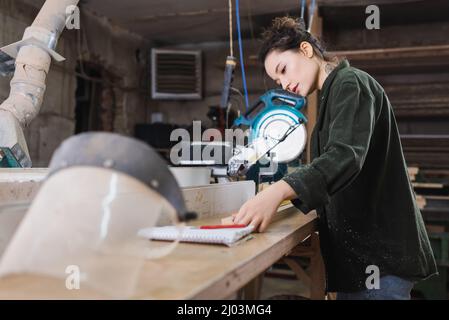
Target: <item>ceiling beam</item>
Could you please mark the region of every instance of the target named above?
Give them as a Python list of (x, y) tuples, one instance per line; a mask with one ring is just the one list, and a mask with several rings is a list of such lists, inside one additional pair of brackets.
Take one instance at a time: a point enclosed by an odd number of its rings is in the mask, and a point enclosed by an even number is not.
[(318, 4), (322, 7), (342, 7), (347, 6), (345, 7), (354, 6), (366, 6), (374, 4), (376, 5), (400, 4), (403, 4), (415, 2), (424, 2), (421, 0), (376, 0), (375, 4), (372, 0), (319, 0)]
[(355, 66), (366, 71), (376, 74), (380, 74), (430, 72), (444, 72), (449, 70), (449, 45), (431, 45), (427, 46), (406, 47), (398, 48), (393, 48), (373, 49), (349, 51), (334, 51), (329, 53), (342, 57), (345, 57)]

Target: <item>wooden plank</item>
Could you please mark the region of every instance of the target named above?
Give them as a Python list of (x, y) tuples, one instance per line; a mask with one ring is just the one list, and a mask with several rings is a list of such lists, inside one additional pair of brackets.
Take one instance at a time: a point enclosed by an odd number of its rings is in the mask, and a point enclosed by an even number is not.
[(420, 46), (358, 50), (340, 51), (330, 52), (339, 56), (348, 58), (351, 64), (356, 67), (376, 75), (386, 75), (398, 73), (411, 73), (440, 72), (448, 69), (449, 65), (449, 45), (430, 45), (426, 46)]
[(408, 167), (408, 171), (409, 175), (417, 176), (416, 175), (418, 174), (419, 170), (419, 168), (417, 167)]
[(436, 135), (408, 134), (401, 134), (401, 143), (403, 147), (404, 155), (409, 166), (418, 166), (422, 169), (434, 169), (439, 168), (444, 170), (449, 168), (449, 135), (446, 134)]
[[(325, 7), (334, 7), (345, 6), (343, 7), (352, 6), (361, 6), (365, 7), (374, 3), (370, 0), (319, 0), (319, 2), (320, 6)], [(402, 4), (406, 4), (412, 2), (416, 2), (416, 0), (377, 0), (375, 3), (376, 5), (387, 4), (397, 3)]]
[[(222, 218), (221, 219), (221, 224), (225, 225), (226, 224), (233, 224), (233, 219), (237, 212), (235, 212), (230, 216), (226, 216)], [(283, 201), (279, 207), (278, 211), (282, 211), (287, 209), (293, 207), (293, 204), (291, 204), (290, 200), (285, 200), (287, 201)], [(276, 214), (278, 215), (274, 215), (271, 221), (271, 223), (275, 223), (273, 222), (280, 220), (278, 219), (282, 219), (282, 215), (280, 214)]]
[(284, 269), (276, 268), (275, 269), (271, 269), (269, 270), (265, 273), (265, 277), (270, 278), (276, 278), (292, 280), (298, 279), (297, 278), (295, 274), (292, 270), (288, 269)]
[(426, 229), (428, 233), (442, 233), (446, 231), (446, 227), (444, 225), (426, 224)]
[[(240, 266), (224, 276), (212, 286), (209, 283), (209, 287), (207, 290), (203, 290), (191, 296), (191, 298), (198, 299), (209, 299), (216, 296), (219, 300), (223, 294), (228, 295), (242, 287), (248, 280), (253, 278), (268, 268), (282, 257), (295, 246), (309, 236), (315, 229), (314, 222), (303, 226), (302, 231), (295, 234), (292, 234), (278, 242), (273, 242), (272, 246), (266, 250), (261, 254), (257, 247), (256, 242), (250, 243), (254, 240), (247, 242), (248, 246), (253, 246), (252, 248), (248, 248), (247, 254), (259, 252), (256, 257), (249, 259), (247, 258)], [(275, 222), (275, 224), (282, 223), (286, 227), (285, 222), (287, 221), (283, 219)]]
[(333, 292), (328, 292), (327, 295), (327, 300), (336, 300), (337, 298), (337, 293)]
[(441, 181), (443, 179), (445, 179), (447, 182), (449, 179), (449, 170), (441, 169), (422, 169), (423, 168), (420, 169), (423, 176), (430, 179), (437, 179)]
[[(200, 218), (207, 218), (225, 214), (229, 215), (238, 211), (243, 204), (255, 195), (255, 185), (253, 181), (238, 181), (240, 182), (235, 182), (212, 184), (205, 186), (191, 187), (183, 188), (182, 190), (184, 199), (188, 210), (196, 212)], [(232, 198), (232, 202), (228, 200)]]
[(401, 134), (401, 141), (403, 145), (404, 150), (415, 151), (434, 151), (449, 152), (449, 134), (433, 135), (411, 134)]
[(0, 168), (0, 182), (26, 182), (33, 181), (40, 182), (44, 180), (48, 174), (48, 168)]
[(427, 222), (445, 222), (445, 223), (449, 222), (449, 208), (442, 208), (428, 207), (421, 210), (422, 216), (423, 214), (423, 219)]
[[(302, 214), (293, 206), (282, 210), (277, 214), (283, 217), (270, 225), (266, 232), (254, 234), (254, 239), (230, 248), (221, 246), (185, 243), (179, 244), (172, 254), (159, 259), (146, 261), (140, 274), (136, 291), (132, 298), (151, 299), (223, 299), (230, 296), (267, 269), (315, 231), (317, 217), (315, 212), (306, 215)], [(65, 285), (65, 279), (57, 279), (33, 275), (12, 275), (0, 279), (0, 299), (37, 299), (56, 298), (60, 299), (101, 298), (110, 298), (102, 294), (82, 286), (80, 290), (66, 290)], [(215, 217), (197, 221), (196, 224), (204, 224), (219, 223), (221, 217)]]
[[(288, 257), (286, 257), (282, 260), (293, 270), (299, 280), (303, 282), (310, 287), (310, 299), (317, 300), (321, 300), (325, 298), (325, 268), (323, 259), (322, 259), (319, 242), (319, 238), (317, 233), (312, 233), (310, 238), (306, 241), (310, 244), (306, 246), (306, 242), (297, 246), (290, 252)], [(298, 263), (298, 262), (290, 257), (310, 257), (310, 264), (307, 273)]]
[(440, 189), (444, 188), (444, 184), (440, 183), (430, 183), (418, 182), (414, 182), (412, 183), (413, 187), (418, 188), (436, 189)]
[(426, 201), (425, 197), (421, 195), (416, 195), (416, 202), (418, 206), (419, 209), (423, 209), (426, 205), (427, 202)]
[(48, 173), (48, 169), (42, 168), (0, 168), (0, 204), (5, 204), (19, 202), (30, 202), (37, 193)]
[(312, 283), (311, 278), (308, 273), (304, 270), (300, 264), (292, 258), (286, 257), (282, 260), (282, 261), (286, 263), (292, 270), (295, 274), (298, 280), (302, 281), (305, 284), (310, 287)]
[(346, 56), (348, 59), (355, 60), (364, 60), (393, 59), (416, 57), (424, 58), (433, 57), (445, 57), (449, 56), (449, 45), (428, 45), (426, 46), (398, 47), (399, 48), (385, 48), (373, 49), (359, 50), (337, 51), (333, 51), (332, 53), (342, 56)]
[(246, 300), (260, 300), (263, 283), (264, 274), (263, 273), (258, 276), (257, 276), (251, 281), (242, 289), (243, 291), (243, 296), (242, 298)]
[(448, 201), (449, 203), (449, 196), (437, 195), (429, 195), (424, 197), (429, 200), (439, 200)]
[(312, 257), (310, 266), (311, 284), (311, 294), (310, 298), (313, 300), (323, 300), (325, 297), (325, 290), (326, 286), (325, 277), (325, 267), (323, 259), (321, 254), (320, 247), (320, 241), (317, 233), (312, 233), (311, 238), (311, 247), (315, 253)]

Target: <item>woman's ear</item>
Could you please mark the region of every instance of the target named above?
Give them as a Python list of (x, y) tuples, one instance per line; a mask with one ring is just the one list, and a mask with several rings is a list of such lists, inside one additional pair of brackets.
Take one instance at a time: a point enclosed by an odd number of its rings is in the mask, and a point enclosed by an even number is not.
[(299, 49), (300, 53), (301, 53), (305, 56), (309, 58), (312, 58), (314, 55), (314, 51), (312, 46), (309, 42), (305, 41), (304, 41), (300, 43)]

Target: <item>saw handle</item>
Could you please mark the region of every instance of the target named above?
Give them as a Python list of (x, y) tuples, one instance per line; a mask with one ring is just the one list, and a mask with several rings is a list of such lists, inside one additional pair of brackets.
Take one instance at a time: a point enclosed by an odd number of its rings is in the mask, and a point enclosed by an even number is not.
[[(260, 98), (264, 103), (269, 106), (284, 105), (286, 104), (298, 110), (304, 107), (306, 103), (306, 99), (304, 97), (294, 94), (282, 89), (275, 89), (269, 91)], [(277, 100), (281, 103), (276, 103)]]
[(279, 104), (274, 103), (276, 100), (282, 102), (278, 105), (284, 105), (286, 104), (298, 110), (304, 107), (306, 103), (306, 99), (303, 97), (289, 92), (285, 90), (279, 89), (270, 90), (260, 97), (249, 109), (244, 115), (245, 118), (248, 118), (262, 103), (266, 107), (273, 107)]
[[(244, 115), (235, 120), (233, 126), (230, 128), (235, 128), (244, 125), (251, 126), (252, 120), (257, 116), (258, 112), (256, 112), (260, 107), (265, 108), (274, 108), (280, 106), (285, 106), (287, 105), (299, 111), (302, 108), (306, 105), (306, 100), (304, 97), (294, 94), (282, 89), (273, 89), (268, 91), (259, 98), (248, 110)], [(255, 113), (254, 117), (250, 116)]]

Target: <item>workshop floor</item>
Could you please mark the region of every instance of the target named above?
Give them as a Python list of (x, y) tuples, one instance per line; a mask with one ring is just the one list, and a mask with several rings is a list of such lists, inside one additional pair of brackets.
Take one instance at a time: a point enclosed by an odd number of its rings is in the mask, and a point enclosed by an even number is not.
[(269, 299), (292, 300), (308, 298), (310, 297), (310, 291), (308, 287), (304, 284), (298, 280), (289, 279), (285, 279), (265, 277), (263, 283), (261, 294), (261, 299)]
[[(264, 276), (262, 288), (260, 294), (260, 299), (265, 300), (300, 300), (309, 299), (310, 295), (310, 291), (308, 287), (300, 281), (295, 279), (287, 279), (270, 277)], [(242, 292), (240, 291), (233, 294), (226, 299), (231, 300), (238, 300), (244, 298), (241, 296)]]

